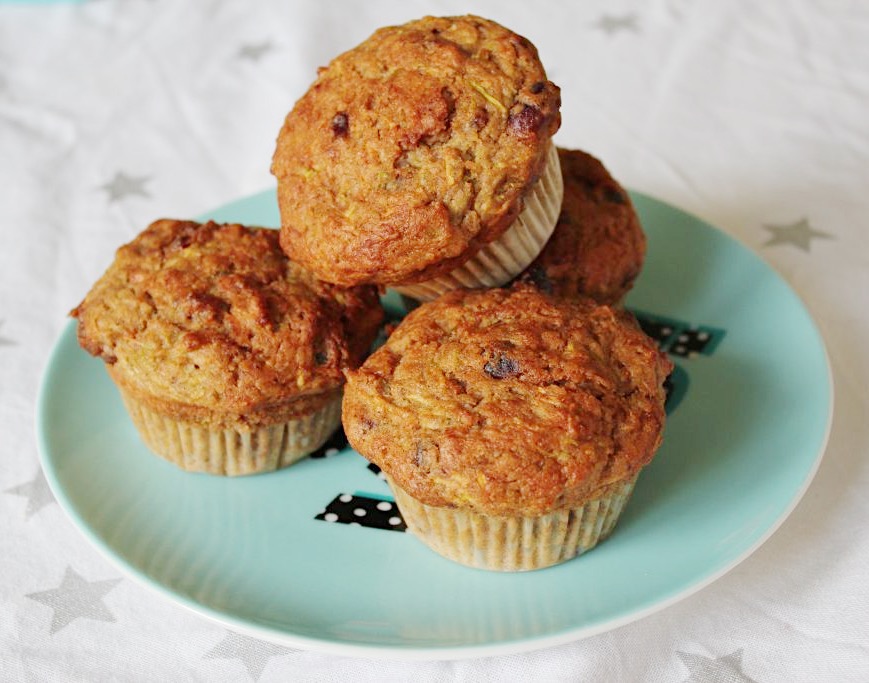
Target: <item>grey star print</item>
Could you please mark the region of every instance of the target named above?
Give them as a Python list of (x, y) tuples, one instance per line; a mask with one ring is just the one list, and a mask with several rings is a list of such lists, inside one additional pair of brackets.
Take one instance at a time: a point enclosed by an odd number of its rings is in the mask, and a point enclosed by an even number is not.
[(636, 15), (630, 14), (619, 16), (615, 16), (603, 14), (593, 26), (610, 35), (614, 34), (620, 31), (626, 31), (639, 32), (638, 20)]
[(145, 184), (150, 181), (150, 177), (146, 176), (131, 176), (126, 174), (122, 171), (117, 171), (112, 179), (108, 182), (99, 187), (106, 192), (110, 203), (123, 199), (129, 196), (138, 196), (148, 198), (151, 194), (145, 189)]
[(825, 239), (830, 240), (835, 239), (831, 234), (812, 228), (807, 219), (803, 218), (794, 223), (778, 225), (763, 225), (765, 229), (771, 233), (771, 238), (762, 246), (773, 246), (781, 244), (789, 244), (797, 247), (807, 252), (810, 250), (811, 240), (816, 239)]
[(266, 666), (270, 658), (296, 652), (296, 650), (228, 631), (224, 639), (205, 655), (204, 659), (240, 659), (254, 681), (258, 680)]
[(28, 594), (28, 598), (52, 608), (53, 613), (50, 631), (52, 635), (77, 619), (84, 618), (108, 622), (116, 622), (115, 618), (103, 602), (103, 597), (119, 583), (122, 579), (113, 579), (89, 582), (68, 566), (61, 583), (57, 588)]
[(47, 482), (41, 469), (40, 469), (34, 478), (30, 481), (7, 490), (6, 493), (26, 497), (27, 503), (25, 510), (25, 520), (29, 519), (47, 505), (55, 501)]
[(677, 651), (677, 654), (692, 675), (683, 683), (707, 683), (711, 681), (718, 683), (757, 683), (753, 679), (747, 676), (742, 670), (742, 660), (743, 650), (739, 649), (728, 655), (717, 658), (711, 658), (696, 654)]
[(262, 57), (273, 49), (273, 47), (270, 41), (263, 41), (265, 42), (254, 44), (248, 44), (242, 45), (238, 52), (238, 58), (254, 61), (259, 61)]

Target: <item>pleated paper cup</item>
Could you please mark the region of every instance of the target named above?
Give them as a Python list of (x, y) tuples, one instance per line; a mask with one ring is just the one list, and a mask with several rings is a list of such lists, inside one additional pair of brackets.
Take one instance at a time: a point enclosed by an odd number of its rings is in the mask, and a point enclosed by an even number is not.
[(341, 394), (310, 414), (276, 424), (250, 428), (211, 429), (205, 426), (176, 419), (156, 411), (119, 386), (124, 404), (145, 445), (153, 452), (184, 470), (230, 476), (244, 475), (272, 471), (292, 465), (323, 445), (340, 424), (341, 406)]
[(430, 506), (419, 502), (389, 480), (399, 509), (410, 531), (435, 552), (451, 560), (471, 567), (499, 571), (526, 571), (545, 568), (567, 561), (593, 548), (612, 532), (632, 492), (637, 478), (636, 474), (630, 479), (610, 485), (602, 496), (574, 509), (558, 510), (540, 517), (508, 516), (492, 516), (466, 510)]
[(550, 142), (547, 158), (541, 175), (523, 199), (524, 205), (520, 214), (507, 230), (496, 240), (483, 246), (473, 257), (461, 266), (446, 274), (423, 282), (393, 286), (399, 293), (420, 301), (431, 301), (447, 291), (463, 288), (468, 289), (497, 287), (507, 283), (521, 273), (538, 255), (549, 239), (555, 227), (561, 210), (563, 194), (563, 180), (556, 146)]

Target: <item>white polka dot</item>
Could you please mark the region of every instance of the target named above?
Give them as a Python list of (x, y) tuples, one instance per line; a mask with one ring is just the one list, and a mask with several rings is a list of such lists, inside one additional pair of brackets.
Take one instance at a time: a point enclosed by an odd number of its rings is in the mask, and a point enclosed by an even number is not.
[(679, 345), (674, 347), (673, 351), (679, 354), (684, 354), (686, 351), (686, 347), (682, 346), (683, 345)]
[(679, 341), (685, 343), (683, 342), (687, 342), (689, 338), (687, 334), (680, 334), (678, 338)]
[(349, 526), (353, 526), (360, 527), (362, 526), (357, 522), (351, 522), (350, 521)]
[(392, 505), (390, 502), (384, 501), (380, 501), (382, 502), (377, 503), (377, 509), (381, 511), (389, 511), (392, 509)]
[(701, 341), (705, 341), (709, 338), (709, 334), (706, 332), (702, 331), (697, 334), (697, 339)]
[(386, 480), (386, 476), (384, 472), (380, 471), (382, 472), (377, 473), (377, 475), (380, 479), (385, 480)]
[(343, 494), (339, 497), (339, 501), (345, 503), (350, 502), (352, 499), (352, 495), (348, 494)]
[(362, 517), (366, 515), (368, 513), (362, 508), (356, 508), (353, 510), (353, 514), (358, 517)]
[(330, 457), (335, 455), (339, 452), (337, 448), (331, 447), (327, 449), (326, 449), (323, 456)]
[(665, 326), (666, 327), (662, 327), (661, 332), (663, 335), (667, 335), (671, 334), (672, 330), (672, 328)]
[(338, 515), (334, 513), (326, 513), (324, 516), (324, 520), (328, 522), (336, 522), (338, 519)]
[(390, 525), (395, 526), (400, 524), (402, 520), (401, 519), (401, 518), (397, 516), (392, 516), (394, 517), (390, 517), (388, 521)]

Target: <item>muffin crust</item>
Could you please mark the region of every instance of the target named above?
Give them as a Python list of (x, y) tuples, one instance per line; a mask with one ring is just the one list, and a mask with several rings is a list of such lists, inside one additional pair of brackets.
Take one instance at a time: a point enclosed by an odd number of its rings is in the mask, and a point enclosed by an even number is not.
[(523, 283), (510, 289), (450, 292), (408, 314), (383, 345), (358, 370), (349, 372), (343, 407), (343, 425), (352, 446), (377, 465), (400, 487), (421, 503), (439, 507), (463, 508), (490, 515), (540, 516), (554, 510), (574, 508), (605, 493), (614, 485), (629, 479), (650, 461), (661, 440), (664, 421), (664, 380), (673, 365), (641, 330), (629, 313), (585, 299), (554, 299)]
[(289, 113), (278, 138), (271, 170), (277, 178), (282, 222), (281, 244), (290, 257), (314, 271), (321, 279), (345, 285), (362, 283), (397, 284), (423, 281), (451, 271), (505, 231), (521, 211), (523, 195), (539, 176), (553, 135), (560, 125), (560, 90), (548, 80), (532, 43), (492, 21), (473, 16), (440, 18), (428, 17), (400, 26), (381, 28), (363, 43), (333, 60)]
[(320, 282), (287, 258), (280, 249), (277, 230), (174, 220), (158, 220), (117, 251), (115, 260), (71, 315), (79, 319), (78, 336), (82, 348), (105, 361), (112, 377), (120, 386), (158, 412), (183, 420), (214, 427), (271, 424), (311, 412), (340, 395), (344, 369), (358, 365), (375, 336), (383, 314), (374, 287), (345, 289)]
[(564, 184), (562, 211), (550, 240), (536, 259), (519, 278), (536, 285), (548, 293), (567, 297), (588, 296), (601, 303), (619, 304), (631, 288), (643, 265), (646, 249), (646, 240), (638, 217), (628, 194), (614, 179), (598, 159), (582, 151), (558, 148)]

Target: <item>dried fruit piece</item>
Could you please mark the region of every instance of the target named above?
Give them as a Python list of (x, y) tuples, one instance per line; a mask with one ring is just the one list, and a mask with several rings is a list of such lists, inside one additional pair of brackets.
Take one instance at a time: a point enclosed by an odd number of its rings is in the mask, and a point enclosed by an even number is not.
[(499, 355), (485, 364), (483, 369), (486, 374), (493, 379), (500, 380), (515, 375), (519, 373), (519, 365), (515, 360), (503, 355)]
[(538, 107), (531, 105), (524, 105), (522, 110), (517, 113), (511, 113), (507, 122), (508, 129), (519, 137), (529, 137), (535, 135), (539, 129), (543, 121), (543, 115)]
[(349, 118), (346, 112), (340, 111), (336, 113), (331, 122), (331, 129), (336, 137), (346, 137), (349, 132)]

